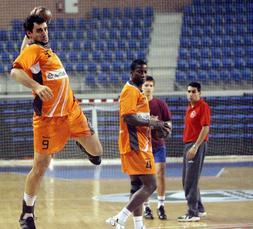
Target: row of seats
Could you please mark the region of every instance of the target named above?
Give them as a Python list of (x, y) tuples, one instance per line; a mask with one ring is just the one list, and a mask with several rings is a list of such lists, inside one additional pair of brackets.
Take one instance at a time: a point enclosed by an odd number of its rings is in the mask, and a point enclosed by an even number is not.
[(253, 78), (252, 76), (253, 72), (248, 68), (244, 69), (233, 69), (230, 71), (225, 69), (220, 71), (216, 70), (201, 70), (197, 71), (191, 70), (187, 71), (177, 70), (176, 75), (176, 81), (180, 83), (184, 83), (186, 81), (198, 81), (206, 83), (209, 82), (213, 83), (218, 81), (222, 81), (226, 83), (233, 81), (234, 82), (242, 83), (242, 80), (250, 82), (252, 82)]
[(251, 36), (253, 32), (253, 25), (251, 24), (246, 25), (242, 26), (241, 24), (230, 24), (226, 26), (220, 25), (215, 26), (205, 25), (199, 25), (187, 26), (183, 28), (182, 33), (183, 35), (188, 36), (207, 36), (218, 35), (225, 36), (223, 35), (236, 36)]
[(183, 23), (189, 25), (207, 25), (217, 26), (229, 23), (234, 24), (245, 24), (252, 21), (252, 15), (250, 14), (246, 15), (242, 13), (241, 13), (237, 15), (226, 14), (222, 14), (218, 15), (219, 14), (211, 15), (184, 15), (183, 19)]
[(131, 8), (129, 7), (121, 8), (115, 7), (117, 8), (93, 8), (91, 13), (91, 17), (94, 18), (104, 19), (105, 18), (121, 18), (123, 17), (138, 18), (153, 17), (154, 13), (154, 11), (152, 7), (147, 7), (143, 8), (139, 7)]
[(180, 43), (181, 47), (207, 47), (221, 47), (236, 46), (240, 45), (241, 46), (252, 46), (253, 44), (253, 36), (228, 36), (230, 35), (224, 36), (219, 36), (218, 34), (213, 36), (208, 37), (206, 36), (201, 37), (195, 36), (184, 36), (182, 33), (182, 37), (180, 39)]
[(194, 14), (203, 15), (224, 14), (240, 14), (244, 13), (244, 14), (248, 13), (252, 13), (251, 12), (253, 8), (253, 4), (252, 2), (248, 2), (248, 4), (244, 3), (245, 4), (224, 4), (226, 5), (218, 4), (197, 4), (188, 6), (184, 8), (184, 14), (187, 15), (196, 15)]
[(234, 57), (236, 60), (238, 56), (239, 57), (242, 57), (253, 56), (253, 46), (251, 46), (246, 49), (241, 47), (234, 46), (232, 47), (215, 47), (207, 48), (209, 47), (203, 48), (180, 48), (179, 53), (179, 58), (182, 59), (187, 59), (191, 58), (192, 59), (213, 58), (218, 58), (222, 59)]
[(241, 58), (231, 59), (233, 58), (216, 59), (218, 58), (211, 59), (207, 58), (205, 59), (198, 60), (194, 59), (180, 59), (178, 62), (178, 69), (210, 69), (219, 68), (219, 69), (223, 68), (227, 68), (231, 69), (235, 67), (236, 68), (245, 68), (245, 67), (249, 68), (253, 68), (253, 58), (246, 58), (248, 59)]

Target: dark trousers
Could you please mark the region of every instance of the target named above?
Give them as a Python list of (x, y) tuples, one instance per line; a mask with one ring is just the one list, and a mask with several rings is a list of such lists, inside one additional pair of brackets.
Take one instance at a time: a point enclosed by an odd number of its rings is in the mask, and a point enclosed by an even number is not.
[(188, 214), (192, 215), (197, 216), (199, 211), (204, 211), (204, 207), (201, 201), (200, 191), (198, 187), (199, 180), (201, 173), (205, 155), (207, 151), (207, 142), (203, 142), (198, 149), (198, 150), (194, 158), (190, 160), (188, 160), (186, 156), (188, 151), (192, 146), (195, 143), (193, 142), (189, 143), (186, 143), (184, 147), (183, 162), (183, 168), (182, 181), (188, 206)]

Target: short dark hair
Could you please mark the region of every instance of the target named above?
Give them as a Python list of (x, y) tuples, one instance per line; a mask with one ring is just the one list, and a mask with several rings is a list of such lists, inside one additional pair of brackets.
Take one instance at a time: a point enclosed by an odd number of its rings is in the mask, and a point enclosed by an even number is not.
[(153, 82), (154, 86), (155, 85), (155, 81), (153, 77), (151, 76), (147, 76), (145, 80), (145, 81), (149, 81)]
[(187, 85), (193, 87), (197, 88), (197, 89), (200, 93), (201, 89), (201, 84), (197, 82), (192, 82)]
[(133, 71), (139, 67), (139, 66), (143, 65), (147, 65), (147, 62), (145, 60), (141, 59), (135, 59), (131, 64), (130, 68), (131, 70), (132, 71)]
[(47, 21), (42, 17), (38, 15), (29, 15), (25, 20), (24, 24), (23, 25), (25, 32), (30, 31), (28, 32), (32, 32), (34, 25), (34, 23), (41, 24)]

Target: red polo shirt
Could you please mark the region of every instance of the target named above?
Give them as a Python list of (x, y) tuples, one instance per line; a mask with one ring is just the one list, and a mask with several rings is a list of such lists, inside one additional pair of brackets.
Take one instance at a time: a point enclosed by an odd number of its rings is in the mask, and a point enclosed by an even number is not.
[[(202, 99), (201, 99), (192, 107), (190, 103), (186, 111), (184, 122), (185, 126), (184, 130), (183, 139), (184, 143), (191, 142), (195, 142), (197, 139), (200, 133), (203, 126), (210, 126), (211, 121), (210, 114), (210, 108), (206, 102)], [(206, 142), (208, 139), (208, 134), (205, 139)]]

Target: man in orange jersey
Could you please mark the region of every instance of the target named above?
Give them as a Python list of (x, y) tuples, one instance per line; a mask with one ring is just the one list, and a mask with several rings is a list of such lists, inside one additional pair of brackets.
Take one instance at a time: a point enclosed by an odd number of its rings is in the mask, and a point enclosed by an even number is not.
[(34, 42), (24, 49), (14, 62), (11, 72), (11, 78), (32, 90), (34, 95), (34, 100), (33, 104), (34, 110), (33, 124), (34, 136), (34, 161), (32, 169), (26, 179), (22, 213), (20, 217), (20, 224), (21, 228), (30, 229), (36, 228), (34, 221), (34, 205), (41, 181), (50, 163), (53, 154), (61, 151), (70, 137), (79, 142), (86, 150), (89, 158), (94, 159), (95, 164), (100, 164), (103, 149), (97, 135), (93, 131), (74, 96), (69, 83), (69, 78), (59, 58), (48, 46), (48, 27), (45, 19), (37, 15), (31, 15), (25, 20), (24, 27), (27, 35)]
[(211, 113), (209, 105), (201, 98), (201, 85), (197, 82), (191, 82), (187, 88), (187, 98), (189, 102), (185, 115), (184, 124), (185, 125), (183, 137), (184, 145), (183, 164), (183, 168), (182, 181), (186, 199), (187, 200), (188, 210), (186, 214), (178, 217), (178, 222), (195, 222), (200, 220), (200, 217), (203, 217), (207, 215), (201, 200), (200, 191), (198, 186), (201, 173), (204, 161), (205, 155), (207, 152), (207, 145), (209, 129), (211, 122)]
[(126, 221), (132, 212), (134, 219), (134, 229), (140, 229), (144, 228), (142, 217), (142, 206), (144, 202), (156, 189), (155, 166), (154, 158), (152, 153), (151, 138), (151, 128), (164, 128), (164, 122), (158, 120), (150, 116), (149, 106), (147, 97), (142, 93), (141, 88), (147, 74), (147, 66), (146, 62), (140, 59), (132, 61), (131, 68), (131, 80), (127, 82), (121, 92), (120, 99), (120, 121), (119, 148), (121, 157), (122, 169), (123, 172), (129, 175), (131, 183), (130, 199), (126, 206), (115, 216), (106, 220), (107, 223), (119, 229), (123, 229)]

